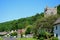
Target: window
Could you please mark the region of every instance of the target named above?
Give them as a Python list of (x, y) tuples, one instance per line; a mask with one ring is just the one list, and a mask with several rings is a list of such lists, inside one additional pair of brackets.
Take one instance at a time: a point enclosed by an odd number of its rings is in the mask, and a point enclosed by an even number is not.
[(58, 37), (58, 34), (56, 34), (56, 37)]
[(56, 29), (57, 31), (57, 27), (56, 25)]

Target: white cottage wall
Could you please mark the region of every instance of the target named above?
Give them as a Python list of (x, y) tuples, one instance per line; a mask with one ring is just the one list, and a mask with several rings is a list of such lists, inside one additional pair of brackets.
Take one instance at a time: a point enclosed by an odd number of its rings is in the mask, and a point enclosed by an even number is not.
[[(55, 38), (57, 33), (59, 40), (60, 38), (60, 24), (58, 24), (54, 26), (54, 36)], [(56, 28), (57, 26), (57, 30)]]

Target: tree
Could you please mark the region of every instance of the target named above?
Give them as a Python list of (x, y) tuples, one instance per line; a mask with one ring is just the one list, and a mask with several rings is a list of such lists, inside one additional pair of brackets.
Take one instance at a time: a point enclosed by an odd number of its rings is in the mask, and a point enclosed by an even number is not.
[(18, 29), (22, 29), (25, 28), (23, 24), (21, 23), (18, 24)]
[[(52, 29), (53, 29), (53, 25), (54, 25), (54, 23), (58, 17), (55, 15), (54, 16), (51, 16), (46, 18), (44, 17), (42, 19), (39, 19), (34, 23), (33, 27), (34, 26), (34, 35), (36, 35), (36, 37), (39, 37), (39, 35), (41, 33), (41, 36), (44, 32), (43, 31), (41, 32), (41, 30), (40, 29), (44, 29), (46, 32), (51, 33), (53, 34), (53, 30)], [(38, 32), (40, 30), (40, 33)], [(39, 28), (41, 28), (39, 29)]]
[(60, 5), (57, 6), (57, 12), (59, 16), (60, 14)]
[(26, 28), (26, 30), (25, 34), (31, 34), (32, 32), (32, 28), (33, 26), (32, 25), (28, 25)]

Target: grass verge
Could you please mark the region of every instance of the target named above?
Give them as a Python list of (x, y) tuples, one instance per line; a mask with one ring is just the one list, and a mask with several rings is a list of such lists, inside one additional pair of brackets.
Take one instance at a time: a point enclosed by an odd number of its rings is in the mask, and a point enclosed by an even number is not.
[(17, 40), (37, 40), (34, 38), (17, 38)]

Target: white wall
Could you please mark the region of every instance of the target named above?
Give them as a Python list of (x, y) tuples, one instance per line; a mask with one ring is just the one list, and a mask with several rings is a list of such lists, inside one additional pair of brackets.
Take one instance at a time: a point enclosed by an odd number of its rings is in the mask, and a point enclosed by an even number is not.
[[(60, 24), (56, 25), (54, 27), (54, 36), (55, 38), (57, 33), (58, 35), (59, 40), (60, 38)], [(57, 29), (56, 31), (56, 27), (57, 25)]]

